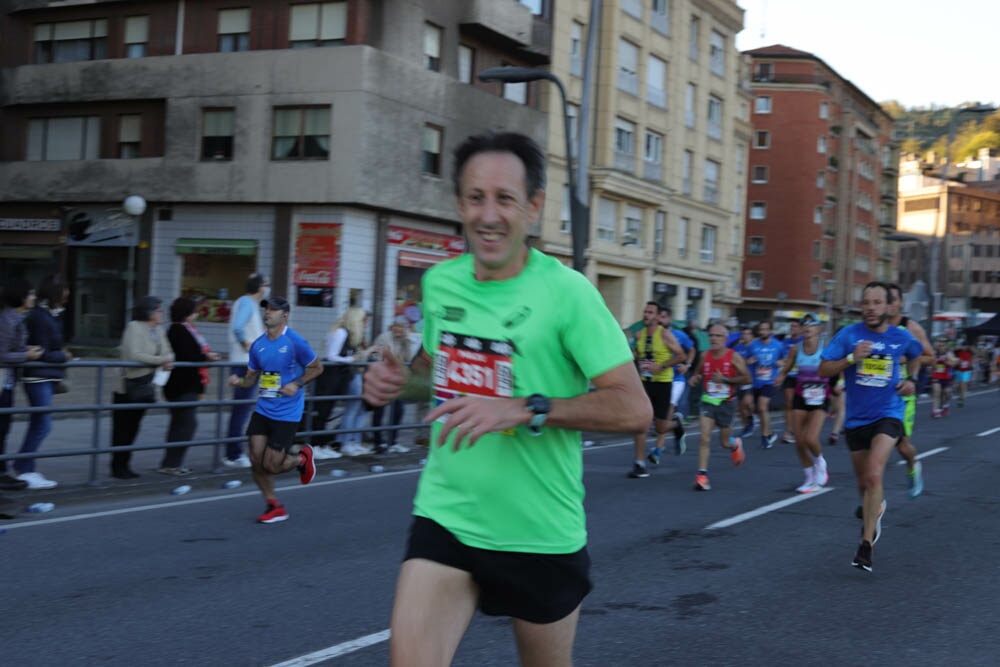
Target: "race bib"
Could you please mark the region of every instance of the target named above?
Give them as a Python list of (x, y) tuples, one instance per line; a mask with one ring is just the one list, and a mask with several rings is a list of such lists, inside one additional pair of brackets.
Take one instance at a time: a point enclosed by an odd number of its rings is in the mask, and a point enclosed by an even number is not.
[(724, 399), (730, 397), (730, 390), (728, 384), (712, 381), (708, 381), (706, 389), (707, 389), (707, 393), (710, 398), (720, 398)]
[(884, 387), (889, 385), (893, 375), (893, 358), (881, 355), (872, 355), (862, 360), (858, 368), (856, 383), (862, 385), (872, 387)]
[(803, 386), (802, 391), (803, 400), (807, 406), (817, 406), (822, 405), (826, 398), (826, 386), (819, 384), (807, 384)]
[(441, 342), (435, 355), (433, 382), (436, 396), (450, 398), (466, 395), (489, 397), (509, 397), (513, 395), (512, 355), (513, 347), (510, 343), (443, 332)]
[(758, 367), (756, 374), (759, 379), (764, 380), (770, 380), (772, 377), (772, 368), (768, 366), (766, 367)]
[(277, 398), (280, 396), (279, 391), (281, 387), (281, 376), (280, 372), (264, 371), (261, 375), (259, 383), (260, 398)]

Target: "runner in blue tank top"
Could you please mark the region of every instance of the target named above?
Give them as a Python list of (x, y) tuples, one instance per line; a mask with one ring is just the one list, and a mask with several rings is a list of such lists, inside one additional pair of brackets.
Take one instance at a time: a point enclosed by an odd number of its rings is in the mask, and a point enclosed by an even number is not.
[(756, 411), (761, 420), (762, 438), (762, 448), (767, 449), (773, 447), (776, 437), (771, 431), (769, 412), (769, 405), (774, 393), (776, 379), (784, 353), (783, 344), (772, 337), (772, 324), (768, 320), (758, 324), (758, 338), (749, 344), (751, 374), (753, 378), (753, 393)]

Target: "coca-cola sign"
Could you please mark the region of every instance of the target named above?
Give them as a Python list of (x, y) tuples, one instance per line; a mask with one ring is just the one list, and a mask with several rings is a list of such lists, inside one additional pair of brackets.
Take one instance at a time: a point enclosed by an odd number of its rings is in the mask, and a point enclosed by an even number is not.
[(295, 267), (293, 273), (293, 282), (295, 286), (312, 287), (335, 287), (339, 266), (339, 241), (343, 225), (336, 223), (299, 223), (295, 247)]

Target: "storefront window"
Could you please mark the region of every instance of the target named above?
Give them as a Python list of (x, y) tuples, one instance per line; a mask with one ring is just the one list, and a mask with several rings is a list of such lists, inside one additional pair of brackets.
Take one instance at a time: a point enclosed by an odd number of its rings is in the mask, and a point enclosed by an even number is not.
[(183, 238), (177, 240), (176, 251), (182, 260), (181, 273), (181, 296), (192, 299), (198, 304), (199, 319), (204, 322), (229, 322), (232, 302), (245, 292), (246, 277), (257, 269), (257, 242), (252, 240), (218, 239), (199, 239)]
[(427, 269), (442, 261), (462, 254), (465, 250), (465, 242), (461, 236), (438, 233), (403, 227), (390, 226), (388, 232), (389, 244), (400, 247), (397, 254), (397, 280), (394, 316), (405, 316), (417, 333), (422, 331), (421, 296), (421, 279)]
[(339, 252), (342, 227), (341, 223), (320, 223), (305, 222), (299, 223), (295, 247), (295, 267), (292, 280), (296, 290), (296, 305), (301, 306), (333, 308), (333, 294), (339, 271)]

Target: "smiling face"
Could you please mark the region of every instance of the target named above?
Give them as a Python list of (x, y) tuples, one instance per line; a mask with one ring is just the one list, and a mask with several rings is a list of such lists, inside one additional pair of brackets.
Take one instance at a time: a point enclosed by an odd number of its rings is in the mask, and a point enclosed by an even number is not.
[(508, 152), (482, 152), (471, 157), (462, 170), (458, 200), (458, 211), (463, 221), (469, 248), (475, 260), (475, 272), (477, 280), (503, 280), (518, 275), (527, 261), (528, 251), (526, 243), (529, 225), (538, 218), (545, 195), (541, 190), (529, 197), (526, 189), (525, 166), (517, 156)]

